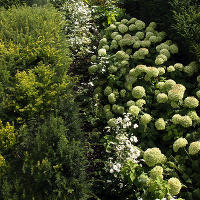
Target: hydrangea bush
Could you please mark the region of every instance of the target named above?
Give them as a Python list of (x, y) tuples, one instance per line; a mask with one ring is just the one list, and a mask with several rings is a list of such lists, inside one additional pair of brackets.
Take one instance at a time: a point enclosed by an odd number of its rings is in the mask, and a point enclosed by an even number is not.
[[(101, 104), (101, 119), (105, 122), (105, 126), (109, 131), (104, 131), (106, 140), (105, 144), (108, 154), (113, 156), (109, 159), (106, 165), (106, 169), (125, 182), (133, 187), (134, 194), (130, 195), (128, 199), (141, 197), (144, 199), (171, 198), (177, 195), (186, 199), (190, 199), (197, 195), (199, 181), (196, 172), (192, 172), (189, 162), (199, 166), (199, 160), (195, 156), (199, 153), (200, 147), (199, 136), (198, 136), (200, 120), (198, 108), (199, 106), (200, 88), (200, 76), (198, 76), (198, 63), (192, 62), (185, 66), (181, 63), (176, 63), (173, 55), (178, 53), (178, 46), (168, 39), (165, 33), (156, 31), (156, 23), (152, 22), (147, 25), (142, 21), (135, 18), (130, 19), (124, 19), (109, 26), (105, 31), (103, 38), (99, 41), (98, 54), (91, 57), (91, 65), (88, 70), (91, 75), (91, 81), (95, 84), (94, 96)], [(131, 154), (132, 148), (139, 150), (137, 156)], [(136, 137), (138, 141), (133, 144), (130, 142), (131, 137)], [(130, 121), (128, 125), (125, 119), (124, 116), (129, 116)]]

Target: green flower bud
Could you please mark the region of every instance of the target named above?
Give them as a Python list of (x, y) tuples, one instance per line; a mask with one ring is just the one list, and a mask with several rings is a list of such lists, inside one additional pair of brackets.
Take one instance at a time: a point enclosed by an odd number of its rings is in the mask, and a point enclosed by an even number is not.
[(143, 159), (144, 159), (146, 164), (150, 167), (152, 167), (158, 164), (163, 163), (166, 161), (166, 157), (162, 154), (159, 148), (149, 148), (144, 152)]
[(194, 155), (198, 153), (199, 153), (200, 149), (200, 141), (195, 141), (197, 142), (192, 142), (189, 147), (189, 153), (190, 155)]
[(148, 186), (150, 182), (150, 180), (148, 176), (144, 174), (142, 174), (138, 177), (138, 181), (141, 185), (146, 186)]
[(97, 57), (98, 56), (94, 55), (92, 56), (91, 57), (91, 61), (94, 62), (95, 62)]
[(155, 123), (155, 126), (157, 130), (165, 130), (165, 126), (166, 124), (163, 118), (159, 118)]
[(105, 114), (107, 120), (109, 120), (113, 118), (114, 116), (114, 115), (111, 111), (107, 111)]
[(139, 112), (140, 112), (140, 108), (136, 106), (133, 105), (129, 107), (129, 111), (128, 112), (134, 116), (138, 116)]
[(180, 179), (175, 178), (171, 178), (168, 180), (169, 190), (169, 191), (172, 196), (177, 195), (180, 191), (182, 186), (180, 181), (178, 180)]
[(118, 27), (119, 32), (124, 33), (128, 31), (128, 27), (126, 25), (122, 24), (121, 23)]
[(172, 54), (174, 54), (178, 53), (178, 49), (177, 45), (173, 44), (169, 46), (169, 49)]
[(109, 86), (107, 86), (104, 91), (104, 95), (107, 96), (111, 94), (112, 92), (112, 88)]
[(108, 103), (107, 105), (103, 106), (105, 107), (103, 108), (105, 113), (109, 111), (110, 111), (111, 107)]
[(198, 107), (199, 103), (199, 101), (194, 97), (189, 97), (185, 98), (184, 102), (184, 106), (190, 108), (194, 108)]
[(157, 86), (160, 90), (164, 90), (165, 84), (164, 82), (158, 82)]
[(127, 49), (126, 52), (126, 54), (131, 55), (132, 53), (132, 49)]
[(120, 96), (123, 98), (127, 97), (126, 96), (126, 91), (127, 90), (123, 89), (120, 91)]
[(113, 73), (117, 72), (118, 68), (113, 65), (109, 66), (108, 69), (109, 73)]
[(102, 38), (99, 42), (99, 44), (101, 47), (107, 44), (107, 39), (106, 38)]
[(111, 35), (112, 40), (113, 39), (118, 35), (120, 34), (117, 32), (113, 32)]
[(158, 178), (163, 179), (163, 168), (160, 166), (155, 166), (150, 172), (150, 178), (154, 180), (156, 180)]
[(132, 92), (132, 96), (135, 98), (139, 99), (145, 96), (146, 96), (145, 91), (145, 89), (141, 86), (137, 86), (133, 88)]
[(162, 65), (165, 61), (161, 58), (156, 58), (155, 63), (157, 65)]
[(178, 148), (182, 148), (185, 147), (188, 143), (188, 141), (184, 138), (180, 138), (178, 139), (174, 142), (173, 147), (174, 152), (176, 152), (180, 149)]
[(109, 103), (114, 104), (116, 102), (116, 98), (114, 93), (112, 93), (108, 95), (108, 99)]
[(116, 25), (112, 24), (108, 27), (110, 31), (114, 31), (116, 29)]
[(146, 32), (146, 39), (148, 39), (152, 36), (154, 36), (154, 33), (152, 32)]
[(157, 98), (157, 102), (160, 103), (166, 103), (168, 100), (168, 96), (164, 93), (159, 93), (156, 98)]
[(125, 58), (127, 54), (123, 51), (118, 51), (115, 55), (117, 59), (121, 60), (125, 59)]
[(135, 49), (139, 48), (141, 44), (141, 42), (140, 41), (136, 41), (135, 43), (134, 41), (133, 48)]
[(117, 123), (117, 119), (113, 118), (108, 121), (108, 126), (111, 127), (116, 127)]
[(151, 115), (144, 113), (146, 114), (143, 114), (140, 118), (141, 123), (145, 125), (149, 123), (152, 119)]
[(98, 66), (97, 65), (93, 65), (89, 67), (88, 70), (89, 74), (95, 74), (98, 70)]
[(159, 52), (163, 49), (165, 49), (169, 50), (169, 46), (167, 44), (163, 43), (161, 43), (161, 44), (156, 46), (156, 51)]
[(125, 107), (114, 104), (112, 108), (113, 112), (114, 112), (118, 114), (123, 114), (124, 112), (124, 108)]
[(154, 34), (155, 31), (153, 27), (149, 26), (147, 26), (145, 30), (145, 32), (153, 32)]

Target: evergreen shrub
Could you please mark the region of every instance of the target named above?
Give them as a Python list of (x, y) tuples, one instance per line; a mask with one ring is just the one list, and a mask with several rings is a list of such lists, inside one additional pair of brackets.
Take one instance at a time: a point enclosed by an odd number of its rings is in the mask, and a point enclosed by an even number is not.
[(76, 80), (67, 74), (72, 60), (71, 55), (67, 41), (63, 31), (64, 22), (61, 13), (57, 12), (53, 6), (37, 7), (29, 7), (25, 6), (1, 11), (0, 16), (0, 92), (1, 103), (0, 120), (0, 160), (0, 199), (20, 200), (35, 199), (41, 200), (46, 199), (54, 199), (63, 200), (80, 199), (84, 200), (88, 198), (89, 186), (86, 174), (86, 170), (87, 160), (85, 156), (86, 152), (84, 145), (84, 139), (80, 127), (80, 120), (78, 114), (78, 109), (74, 99), (73, 90)]

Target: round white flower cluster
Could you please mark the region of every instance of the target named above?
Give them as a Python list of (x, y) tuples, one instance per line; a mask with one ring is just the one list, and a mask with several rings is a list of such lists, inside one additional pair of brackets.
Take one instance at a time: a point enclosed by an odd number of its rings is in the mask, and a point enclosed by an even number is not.
[(200, 141), (195, 141), (197, 142), (192, 142), (189, 147), (189, 153), (190, 155), (194, 155), (198, 153), (199, 153), (200, 149)]
[(151, 148), (147, 149), (144, 153), (143, 158), (144, 159), (146, 164), (150, 167), (152, 167), (158, 164), (164, 163), (166, 160), (166, 158), (164, 154), (162, 154), (159, 148)]
[(185, 147), (188, 143), (188, 141), (184, 138), (180, 138), (178, 139), (174, 142), (173, 147), (174, 152), (176, 152), (181, 148)]
[(178, 124), (186, 128), (190, 127), (191, 125), (192, 127), (192, 120), (189, 116), (185, 115), (187, 116), (182, 116), (178, 114), (175, 114), (172, 118), (171, 120), (173, 124), (178, 125)]
[(173, 85), (172, 89), (168, 91), (168, 96), (169, 100), (177, 102), (178, 101), (182, 100), (186, 89), (185, 86), (184, 86), (180, 84), (176, 84), (174, 85)]
[(170, 194), (174, 196), (175, 195), (176, 195), (180, 192), (182, 185), (178, 178), (172, 177), (174, 178), (170, 178), (168, 181), (169, 189)]
[(146, 94), (145, 93), (145, 89), (141, 86), (137, 86), (135, 87), (134, 87), (132, 91), (132, 95), (133, 97), (138, 99), (143, 98)]
[(158, 118), (160, 119), (156, 120), (155, 125), (156, 129), (159, 130), (165, 130), (165, 127), (166, 123), (163, 118)]
[(140, 121), (141, 123), (145, 125), (147, 125), (152, 119), (151, 115), (150, 115), (146, 113), (142, 115), (141, 114)]
[(150, 178), (154, 180), (158, 178), (163, 179), (163, 168), (160, 166), (155, 166), (150, 172)]
[(191, 108), (195, 108), (198, 107), (199, 103), (199, 101), (194, 97), (186, 97), (188, 98), (184, 99), (184, 103), (185, 107)]

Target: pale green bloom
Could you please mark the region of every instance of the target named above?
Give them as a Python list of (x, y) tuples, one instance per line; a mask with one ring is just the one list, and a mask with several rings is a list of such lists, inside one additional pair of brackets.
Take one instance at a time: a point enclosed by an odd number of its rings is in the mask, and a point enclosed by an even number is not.
[(162, 54), (166, 56), (168, 58), (170, 58), (170, 52), (166, 49), (161, 49), (160, 52), (160, 54)]
[(194, 108), (198, 107), (199, 103), (199, 101), (194, 97), (189, 97), (185, 98), (184, 102), (184, 106), (190, 108)]
[(103, 38), (99, 41), (99, 45), (102, 46), (106, 45), (107, 43), (107, 38)]
[(112, 31), (116, 29), (116, 25), (112, 24), (107, 28)]
[(112, 88), (109, 86), (107, 86), (104, 91), (104, 95), (107, 96), (111, 94), (112, 92)]
[(133, 105), (129, 107), (129, 111), (128, 112), (134, 116), (138, 116), (139, 112), (140, 112), (140, 108), (136, 106)]
[(128, 31), (128, 27), (126, 25), (122, 24), (121, 23), (118, 27), (119, 32), (124, 33)]
[(179, 179), (172, 177), (174, 178), (170, 178), (168, 181), (169, 187), (169, 191), (172, 196), (177, 195), (180, 191), (182, 186), (180, 181), (179, 180)]
[(145, 28), (145, 23), (143, 21), (139, 20), (138, 19), (135, 23), (135, 24), (137, 28), (137, 30), (141, 30)]
[(108, 99), (109, 103), (114, 104), (116, 102), (116, 98), (114, 93), (110, 93), (112, 94), (108, 95)]
[(144, 37), (144, 33), (140, 31), (136, 33), (135, 36), (137, 36), (141, 41)]
[(155, 29), (157, 25), (156, 22), (151, 22), (149, 25), (149, 27), (153, 27), (151, 28)]
[(174, 66), (170, 65), (172, 66), (167, 67), (167, 71), (170, 72), (174, 72), (175, 70)]
[(146, 114), (141, 115), (140, 119), (141, 123), (146, 125), (147, 124), (152, 120), (152, 119), (151, 115), (144, 113)]
[(152, 167), (158, 164), (163, 163), (166, 161), (166, 156), (165, 158), (164, 154), (162, 154), (159, 148), (149, 148), (144, 152), (143, 159), (144, 159), (146, 164), (150, 167)]
[(102, 48), (98, 50), (98, 55), (102, 57), (105, 56), (106, 56), (106, 49)]
[(97, 65), (93, 65), (89, 67), (88, 70), (89, 74), (93, 74), (97, 72), (98, 70), (98, 66)]
[(113, 32), (111, 35), (112, 40), (113, 39), (118, 35), (120, 34), (117, 32)]
[(121, 106), (114, 104), (112, 107), (113, 112), (119, 114), (123, 114), (124, 112), (124, 108), (125, 107)]
[(173, 88), (174, 85), (175, 87), (176, 83), (174, 80), (170, 79), (168, 80), (166, 80), (165, 83), (164, 88), (167, 92)]
[(144, 99), (141, 99), (137, 100), (135, 104), (137, 105), (135, 106), (139, 106), (137, 107), (142, 108), (145, 103), (146, 105), (146, 101)]
[(140, 177), (139, 175), (137, 179), (138, 179), (138, 181), (141, 185), (148, 186), (150, 182), (150, 180), (148, 176), (143, 173), (142, 175), (141, 173)]
[(158, 178), (163, 179), (163, 168), (160, 166), (155, 166), (150, 172), (150, 178), (156, 180)]
[(165, 83), (163, 82), (158, 82), (157, 87), (161, 90), (163, 90), (165, 85)]
[(133, 49), (134, 48), (136, 49), (140, 47), (141, 43), (140, 41), (135, 41), (133, 45)]
[(194, 155), (198, 153), (199, 153), (200, 149), (200, 141), (195, 141), (197, 142), (192, 142), (189, 147), (189, 153), (190, 155)]
[(109, 111), (110, 111), (111, 107), (108, 103), (107, 105), (103, 106), (105, 107), (103, 108), (105, 113)]
[(131, 24), (129, 27), (129, 31), (133, 31), (137, 30), (137, 28), (135, 24)]
[(132, 24), (136, 22), (138, 20), (135, 18), (131, 18), (128, 23), (128, 24)]
[(163, 49), (165, 49), (169, 50), (169, 46), (167, 44), (163, 43), (160, 44), (156, 46), (156, 51), (159, 52)]
[(197, 97), (200, 98), (200, 91), (199, 89), (196, 93)]
[(178, 101), (182, 100), (182, 99), (184, 95), (184, 93), (186, 89), (183, 85), (179, 84), (175, 84), (172, 88), (172, 89), (168, 91), (168, 96), (169, 100), (177, 102), (175, 101)]
[(176, 152), (180, 149), (178, 148), (182, 148), (185, 147), (188, 143), (188, 141), (184, 138), (180, 138), (178, 139), (174, 142), (173, 147), (174, 152)]
[(156, 77), (155, 78), (159, 75), (159, 69), (158, 69), (154, 67), (148, 67), (148, 71), (146, 71), (148, 75), (148, 76), (152, 77)]
[(121, 90), (120, 91), (120, 95), (123, 99), (126, 95), (126, 91), (127, 90), (123, 89)]
[(113, 127), (115, 127), (117, 124), (117, 119), (115, 118), (113, 118), (108, 121), (108, 126)]
[(180, 125), (181, 125), (186, 128), (190, 127), (191, 125), (192, 127), (192, 119), (188, 116), (182, 116), (180, 120)]
[(169, 46), (169, 49), (172, 54), (174, 54), (178, 53), (178, 49), (177, 45), (173, 44)]
[(130, 21), (126, 19), (123, 19), (122, 18), (121, 23), (126, 24)]
[(165, 68), (162, 67), (158, 67), (159, 75), (161, 75), (165, 74)]
[(139, 99), (145, 96), (146, 95), (145, 90), (142, 86), (137, 86), (133, 88), (132, 92), (132, 96), (135, 98)]
[(122, 37), (121, 35), (116, 35), (114, 39), (114, 40), (119, 41), (123, 38)]
[(146, 34), (145, 38), (148, 39), (152, 36), (154, 36), (154, 33), (152, 32), (146, 32)]
[(153, 35), (149, 37), (149, 41), (152, 43), (156, 43), (157, 41), (157, 37), (154, 35)]
[(199, 120), (199, 116), (197, 114), (195, 110), (191, 111), (190, 110), (187, 114), (192, 120), (197, 121)]
[(129, 107), (136, 104), (135, 103), (133, 100), (131, 100), (127, 102), (127, 106)]
[(113, 73), (117, 72), (118, 68), (116, 66), (112, 65), (108, 67), (108, 71), (111, 73)]
[(159, 93), (156, 98), (157, 98), (157, 102), (160, 103), (166, 103), (168, 100), (168, 96), (164, 93)]
[(179, 63), (176, 63), (174, 66), (175, 69), (181, 71), (182, 71), (184, 67), (183, 64)]
[(91, 61), (94, 62), (95, 62), (97, 57), (98, 56), (94, 55), (92, 56), (91, 57)]
[(151, 42), (148, 40), (143, 40), (145, 41), (141, 41), (140, 45), (142, 46), (140, 47), (150, 47), (151, 46)]
[(180, 124), (182, 116), (179, 114), (175, 114), (172, 118), (172, 123), (175, 124)]
[(155, 123), (155, 126), (157, 130), (165, 130), (165, 126), (166, 124), (163, 118), (159, 118)]

